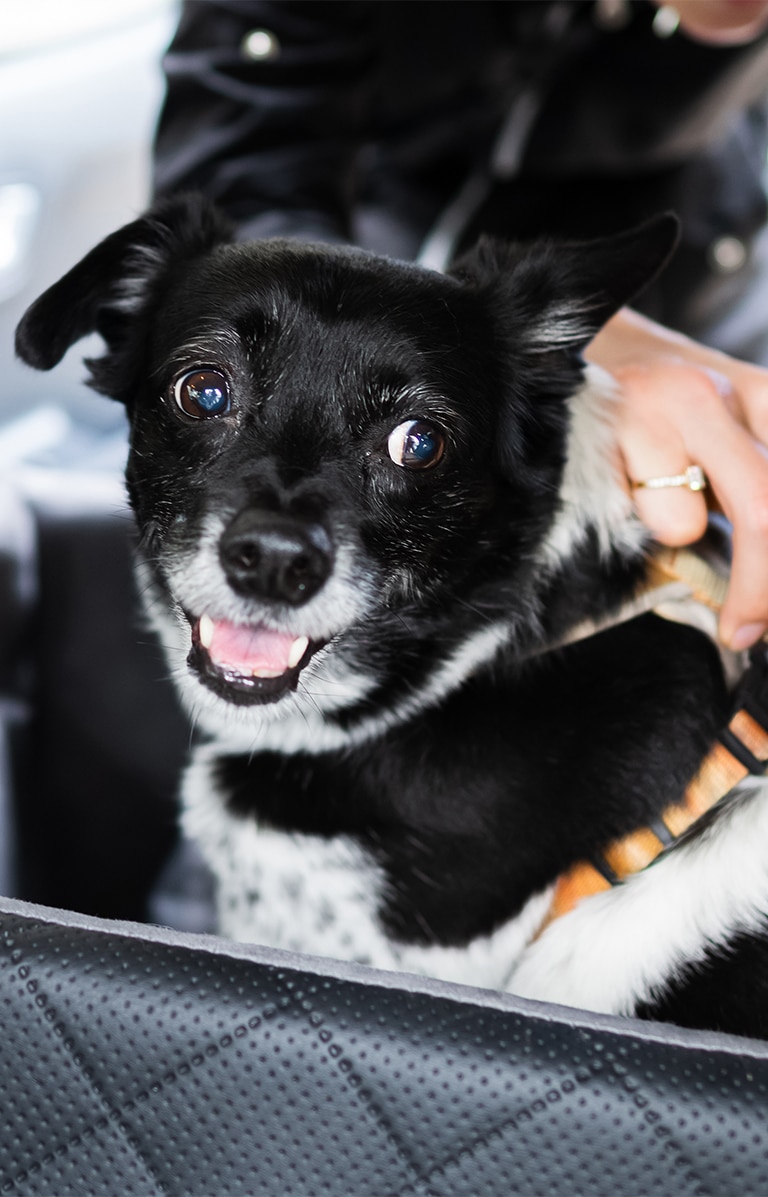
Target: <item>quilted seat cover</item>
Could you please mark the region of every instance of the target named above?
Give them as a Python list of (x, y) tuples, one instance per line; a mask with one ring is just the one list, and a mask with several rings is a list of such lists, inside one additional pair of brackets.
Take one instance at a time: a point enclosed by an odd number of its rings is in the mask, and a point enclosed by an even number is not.
[(102, 921), (5, 899), (0, 901), (0, 1193), (62, 1197), (249, 1194), (279, 1197), (405, 1197), (536, 1197), (765, 1194), (768, 1190), (768, 1045), (655, 1025), (601, 1018), (493, 994), (135, 925)]

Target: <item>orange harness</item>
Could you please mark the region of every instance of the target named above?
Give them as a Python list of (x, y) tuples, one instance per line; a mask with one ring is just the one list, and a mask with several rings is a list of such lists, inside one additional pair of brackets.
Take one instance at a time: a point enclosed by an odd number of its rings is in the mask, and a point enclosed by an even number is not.
[[(763, 775), (768, 767), (768, 711), (754, 694), (756, 674), (768, 678), (766, 650), (763, 645), (753, 657), (737, 696), (737, 709), (708, 754), (679, 802), (671, 805), (648, 827), (641, 828), (612, 843), (591, 861), (577, 862), (556, 880), (549, 910), (538, 935), (555, 919), (573, 909), (582, 899), (609, 889), (648, 865), (749, 774)], [(691, 551), (662, 551), (651, 563), (647, 593), (652, 593), (672, 582), (683, 582), (688, 590), (688, 598), (716, 613), (722, 605), (728, 580)], [(662, 608), (648, 607), (666, 615)]]

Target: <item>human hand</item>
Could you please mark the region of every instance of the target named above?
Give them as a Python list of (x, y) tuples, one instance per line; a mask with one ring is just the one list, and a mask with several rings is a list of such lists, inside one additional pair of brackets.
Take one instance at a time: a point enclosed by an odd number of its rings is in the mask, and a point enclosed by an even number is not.
[(682, 337), (625, 308), (598, 335), (588, 349), (587, 358), (606, 368), (621, 383), (622, 395), (617, 428), (619, 446), (629, 481), (681, 473), (694, 462), (704, 468), (710, 489), (698, 493), (685, 488), (632, 490), (638, 515), (659, 541), (668, 546), (688, 545), (705, 533), (708, 503), (714, 501), (733, 525), (733, 562), (727, 599), (720, 616), (719, 637), (734, 650), (745, 649), (768, 630), (768, 450), (768, 370), (744, 363)]
[(712, 45), (739, 45), (751, 41), (763, 31), (768, 23), (768, 0), (676, 0), (670, 5), (667, 0), (653, 0), (657, 7), (673, 9), (681, 29), (695, 40)]

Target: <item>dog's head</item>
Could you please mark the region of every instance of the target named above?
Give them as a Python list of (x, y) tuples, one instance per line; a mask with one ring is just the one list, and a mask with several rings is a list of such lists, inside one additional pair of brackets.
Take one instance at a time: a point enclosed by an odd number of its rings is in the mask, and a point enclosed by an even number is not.
[(662, 217), (636, 231), (589, 245), (538, 244), (524, 249), (483, 242), (447, 276), (352, 250), (277, 241), (238, 245), (206, 202), (187, 196), (168, 201), (104, 241), (30, 308), (17, 330), (17, 352), (34, 367), (50, 369), (76, 340), (97, 329), (106, 343), (105, 355), (88, 363), (94, 388), (126, 404), (132, 428), (127, 483), (139, 526), (141, 556), (163, 610), (166, 644), (186, 662), (182, 687), (212, 713), (252, 721), (292, 707), (305, 693), (325, 712), (348, 706), (399, 675), (402, 680), (446, 647), (457, 651), (468, 630), (504, 611), (510, 620), (531, 601), (542, 566), (541, 548), (557, 519), (568, 440), (569, 399), (584, 384), (581, 351), (605, 321), (658, 271), (674, 245), (676, 221)]

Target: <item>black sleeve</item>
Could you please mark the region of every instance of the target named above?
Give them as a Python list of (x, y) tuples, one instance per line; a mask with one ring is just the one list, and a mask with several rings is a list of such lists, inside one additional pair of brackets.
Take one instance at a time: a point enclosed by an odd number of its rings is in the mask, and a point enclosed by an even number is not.
[[(167, 89), (155, 140), (154, 187), (156, 196), (192, 189), (208, 194), (237, 223), (240, 237), (284, 235), (330, 240), (348, 240), (357, 154), (365, 128), (374, 72), (371, 29), (373, 5), (365, 0), (338, 0), (332, 3), (244, 0), (185, 0), (178, 27), (164, 61)], [(256, 44), (269, 52), (258, 58), (248, 51), (254, 30), (266, 33)]]

